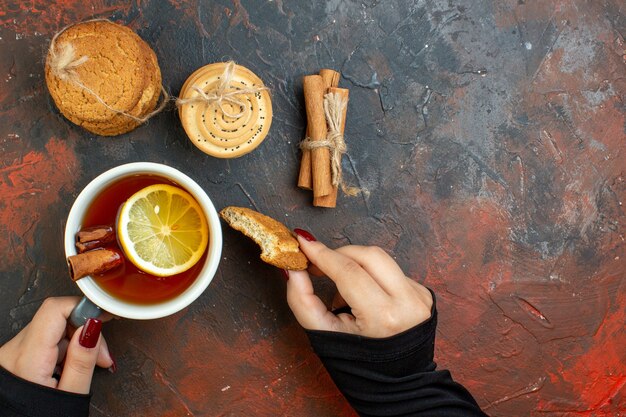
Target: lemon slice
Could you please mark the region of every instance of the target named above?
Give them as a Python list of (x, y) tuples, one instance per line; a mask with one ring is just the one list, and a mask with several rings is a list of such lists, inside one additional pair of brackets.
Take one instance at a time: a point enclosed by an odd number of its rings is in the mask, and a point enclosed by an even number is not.
[(126, 256), (136, 267), (145, 272), (157, 276), (169, 276), (181, 273), (189, 269), (200, 260), (208, 244), (208, 226), (203, 210), (191, 195), (182, 189), (166, 184), (155, 184), (142, 189), (134, 194), (122, 205), (117, 222), (118, 239)]

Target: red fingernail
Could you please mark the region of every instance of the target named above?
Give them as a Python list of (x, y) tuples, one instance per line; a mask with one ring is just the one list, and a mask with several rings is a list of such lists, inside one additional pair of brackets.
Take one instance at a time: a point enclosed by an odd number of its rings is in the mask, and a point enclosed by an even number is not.
[(293, 230), (296, 234), (302, 237), (306, 240), (310, 242), (313, 241), (317, 241), (317, 240), (312, 234), (307, 231), (302, 229), (297, 228)]
[(79, 338), (79, 344), (86, 348), (91, 348), (95, 347), (98, 341), (101, 331), (102, 325), (102, 321), (94, 318), (88, 318), (83, 328), (81, 334)]
[(282, 273), (286, 281), (290, 280), (289, 279), (289, 274), (287, 270), (281, 269), (280, 270)]

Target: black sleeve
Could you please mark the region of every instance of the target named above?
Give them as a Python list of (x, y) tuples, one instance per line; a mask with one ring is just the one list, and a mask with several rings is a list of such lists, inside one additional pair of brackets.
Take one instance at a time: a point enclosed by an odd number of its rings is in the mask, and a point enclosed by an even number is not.
[(0, 366), (0, 415), (4, 417), (79, 417), (89, 416), (90, 395), (77, 394), (54, 389), (36, 384), (25, 380), (14, 375)]
[(336, 385), (360, 416), (426, 416), (431, 417), (444, 416), (448, 417), (461, 416), (485, 416), (470, 393), (461, 385), (453, 381), (450, 372), (446, 370), (436, 370), (434, 359), (434, 347), (437, 316), (434, 293), (430, 319), (406, 331), (391, 337), (377, 339), (335, 332), (307, 330), (308, 337), (315, 352), (320, 358)]

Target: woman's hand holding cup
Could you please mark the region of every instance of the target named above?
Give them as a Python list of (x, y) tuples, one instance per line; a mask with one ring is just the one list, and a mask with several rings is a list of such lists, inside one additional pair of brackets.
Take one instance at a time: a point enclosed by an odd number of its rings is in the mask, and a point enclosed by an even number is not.
[[(84, 326), (75, 329), (68, 329), (68, 319), (73, 309), (79, 301), (80, 297), (57, 297), (46, 299), (29, 324), (12, 339), (0, 348), (0, 365), (11, 373), (28, 381), (55, 389), (88, 395), (95, 365), (115, 371), (115, 363), (109, 352), (105, 339), (101, 334), (103, 317), (88, 319)], [(108, 314), (105, 319), (111, 319)]]

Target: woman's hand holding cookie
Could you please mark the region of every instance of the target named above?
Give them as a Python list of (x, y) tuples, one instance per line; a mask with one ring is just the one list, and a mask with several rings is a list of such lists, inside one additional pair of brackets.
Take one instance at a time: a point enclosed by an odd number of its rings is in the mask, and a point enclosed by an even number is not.
[[(308, 271), (288, 271), (289, 279), (287, 285), (287, 297), (289, 305), (299, 323), (306, 329), (342, 332), (377, 338), (389, 337), (409, 329), (425, 321), (430, 317), (433, 300), (429, 290), (406, 276), (395, 261), (383, 250), (377, 247), (372, 247), (349, 245), (334, 250), (317, 241), (306, 231), (296, 229), (300, 246), (312, 265)], [(335, 282), (338, 290), (337, 304), (343, 304), (351, 307), (351, 313), (333, 314), (314, 292), (309, 272), (315, 275), (325, 275)]]

